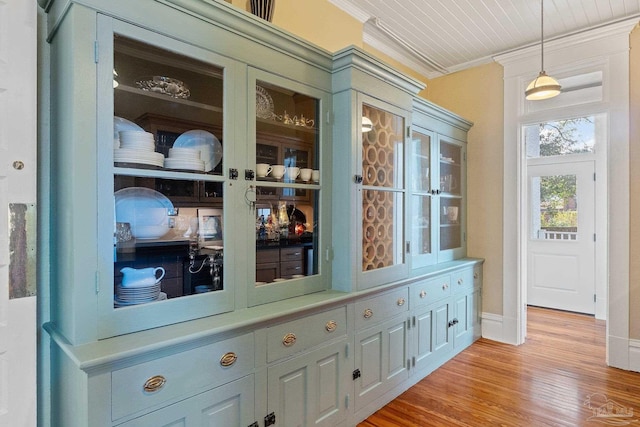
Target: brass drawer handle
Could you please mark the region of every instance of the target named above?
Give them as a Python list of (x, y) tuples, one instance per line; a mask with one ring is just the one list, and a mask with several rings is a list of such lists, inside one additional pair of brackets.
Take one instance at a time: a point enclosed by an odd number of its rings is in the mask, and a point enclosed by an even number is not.
[(459, 285), (463, 285), (461, 284), (465, 281), (461, 278), (459, 278), (457, 282)]
[(403, 306), (405, 303), (405, 299), (403, 298), (399, 298), (397, 301), (397, 305), (399, 306)]
[(427, 292), (424, 290), (422, 290), (419, 295), (421, 299), (422, 298), (425, 298), (427, 296)]
[(478, 279), (479, 277), (479, 276), (478, 272), (474, 272), (473, 277), (474, 279)]
[(442, 285), (442, 287), (443, 291), (447, 289), (448, 289), (448, 283), (447, 285), (446, 283)]
[(370, 309), (368, 308), (364, 310), (364, 314), (363, 315), (365, 319), (371, 318), (373, 315), (373, 311)]
[(295, 334), (293, 333), (288, 333), (283, 337), (282, 342), (285, 347), (290, 347), (294, 345), (297, 339)]
[(325, 326), (326, 331), (330, 332), (334, 332), (337, 328), (337, 324), (335, 321), (331, 320), (332, 321), (327, 322)]
[(237, 355), (233, 352), (227, 352), (221, 357), (220, 361), (220, 365), (224, 367), (228, 367), (233, 365), (237, 360), (238, 359)]
[(159, 391), (166, 383), (166, 378), (161, 375), (157, 375), (150, 378), (144, 383), (143, 388), (145, 392), (151, 393)]

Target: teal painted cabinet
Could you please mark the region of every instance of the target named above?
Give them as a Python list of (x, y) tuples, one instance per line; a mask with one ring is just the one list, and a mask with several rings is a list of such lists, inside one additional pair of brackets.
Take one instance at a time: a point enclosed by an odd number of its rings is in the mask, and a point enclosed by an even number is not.
[(427, 271), (431, 266), (466, 256), (466, 134), (472, 124), (424, 100), (415, 100), (414, 104), (408, 162), (409, 204), (407, 223), (411, 271), (412, 276)]
[[(52, 81), (52, 161), (50, 171), (52, 218), (53, 323), (70, 342), (78, 344), (223, 313), (331, 288), (331, 262), (324, 254), (330, 246), (331, 148), (331, 56), (322, 50), (293, 39), (226, 4), (207, 4), (197, 1), (160, 2), (145, 0), (132, 9), (127, 1), (91, 1), (65, 8), (62, 1), (53, 1), (49, 11)], [(278, 276), (266, 280), (258, 273), (262, 249), (279, 249), (283, 260), (279, 262)], [(254, 40), (242, 34), (255, 34)]]
[(409, 266), (405, 243), (406, 177), (406, 159), (411, 119), (412, 99), (422, 85), (381, 65), (364, 52), (351, 47), (335, 54), (333, 79), (335, 120), (333, 135), (334, 140), (333, 177), (334, 183), (333, 218), (345, 218), (333, 225), (334, 288), (345, 290), (365, 289), (408, 277)]
[(67, 0), (53, 0), (47, 4), (48, 33), (45, 41), (50, 44), (51, 162), (43, 162), (51, 233), (43, 237), (51, 257), (41, 263), (51, 274), (51, 320), (44, 326), (50, 338), (52, 426), (185, 426), (214, 425), (349, 426), (366, 417), (479, 336), (481, 260), (466, 260), (465, 141), (470, 123), (415, 97), (423, 84), (397, 72), (357, 47), (331, 54), (224, 2), (193, 0)]

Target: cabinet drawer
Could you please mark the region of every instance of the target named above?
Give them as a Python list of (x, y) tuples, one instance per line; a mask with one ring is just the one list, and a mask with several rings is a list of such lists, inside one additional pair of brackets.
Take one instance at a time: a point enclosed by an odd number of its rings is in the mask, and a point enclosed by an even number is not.
[(303, 263), (299, 261), (290, 261), (286, 262), (282, 262), (280, 265), (280, 275), (285, 278), (293, 275), (297, 275), (304, 274)]
[(111, 375), (112, 420), (117, 420), (123, 417), (164, 403), (180, 397), (185, 397), (239, 378), (251, 372), (254, 367), (254, 342), (253, 333), (244, 335), (183, 352), (174, 354), (147, 362), (113, 371)]
[(393, 291), (355, 303), (356, 315), (355, 325), (357, 329), (386, 320), (409, 309), (408, 288), (404, 287)]
[(451, 292), (451, 277), (448, 275), (438, 277), (415, 283), (411, 287), (410, 295), (412, 308), (424, 306), (449, 296)]
[(260, 264), (265, 263), (278, 263), (280, 260), (280, 250), (277, 248), (273, 249), (267, 249), (257, 250), (256, 263)]
[(451, 274), (451, 282), (453, 290), (453, 293), (463, 293), (472, 290), (474, 285), (473, 268), (468, 268)]
[(280, 251), (280, 262), (295, 261), (299, 261), (303, 260), (303, 247), (293, 247), (291, 248), (282, 248)]
[(268, 328), (267, 333), (267, 361), (271, 362), (283, 357), (288, 356), (339, 337), (346, 335), (347, 331), (346, 311), (346, 307), (340, 307), (335, 309), (312, 315)]

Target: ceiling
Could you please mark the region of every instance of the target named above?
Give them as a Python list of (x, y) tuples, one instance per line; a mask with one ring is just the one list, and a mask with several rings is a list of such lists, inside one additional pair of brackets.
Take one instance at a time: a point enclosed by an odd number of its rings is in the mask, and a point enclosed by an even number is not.
[[(430, 78), (436, 77), (492, 61), (495, 55), (540, 43), (541, 31), (541, 4), (539, 0), (328, 0), (364, 24), (364, 42)], [(640, 0), (545, 0), (544, 5), (544, 37), (546, 41), (630, 18), (640, 18)]]

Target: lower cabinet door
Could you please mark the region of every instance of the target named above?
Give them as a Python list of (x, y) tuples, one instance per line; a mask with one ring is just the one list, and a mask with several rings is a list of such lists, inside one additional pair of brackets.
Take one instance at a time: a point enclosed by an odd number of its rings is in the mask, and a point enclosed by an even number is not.
[(454, 345), (455, 349), (461, 349), (471, 344), (474, 339), (474, 328), (473, 319), (474, 295), (472, 291), (471, 293), (456, 296), (454, 302), (455, 306), (454, 313), (454, 319), (457, 320), (454, 327)]
[(449, 324), (451, 316), (450, 309), (450, 300), (447, 299), (418, 311), (415, 315), (415, 322), (413, 332), (413, 347), (414, 366), (417, 371), (423, 370), (435, 364), (439, 364), (449, 356), (446, 354), (452, 350), (453, 344), (451, 329)]
[(392, 388), (408, 378), (409, 371), (408, 367), (407, 318), (403, 316), (399, 316), (357, 333), (356, 334), (355, 363), (355, 410), (357, 411)]
[(284, 427), (317, 426), (335, 426), (346, 418), (346, 401), (351, 373), (348, 371), (347, 344), (346, 339), (338, 342), (284, 361), (268, 367), (268, 389), (267, 402), (269, 415), (273, 414), (275, 418), (275, 426)]
[(455, 333), (455, 349), (461, 349), (467, 347), (481, 335), (479, 317), (480, 319), (480, 312), (481, 297), (479, 288), (466, 294), (455, 296), (455, 309), (454, 318), (458, 320), (454, 327)]
[(249, 426), (256, 422), (255, 414), (254, 379), (253, 374), (166, 407), (120, 425), (124, 427), (188, 427), (223, 426)]

